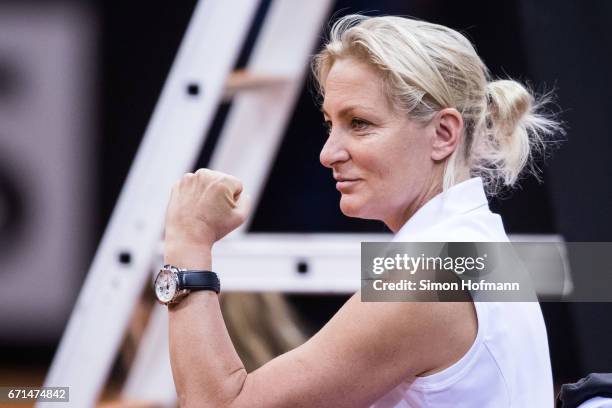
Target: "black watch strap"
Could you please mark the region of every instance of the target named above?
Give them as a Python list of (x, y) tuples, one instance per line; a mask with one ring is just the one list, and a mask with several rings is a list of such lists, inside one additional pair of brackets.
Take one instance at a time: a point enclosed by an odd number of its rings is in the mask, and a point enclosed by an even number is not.
[(217, 276), (217, 274), (211, 271), (196, 271), (189, 270), (185, 271), (178, 272), (179, 287), (182, 289), (199, 290), (212, 290), (219, 294), (220, 290), (220, 282)]

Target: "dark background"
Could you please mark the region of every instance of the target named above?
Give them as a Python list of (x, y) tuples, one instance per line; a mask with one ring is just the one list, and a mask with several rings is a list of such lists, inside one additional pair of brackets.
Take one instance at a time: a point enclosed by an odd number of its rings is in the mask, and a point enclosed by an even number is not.
[[(341, 1), (334, 6), (336, 15), (358, 12), (407, 15), (450, 26), (467, 34), (494, 75), (528, 81), (539, 91), (555, 89), (559, 108), (568, 131), (567, 140), (545, 164), (542, 185), (531, 179), (524, 180), (520, 189), (492, 202), (493, 210), (502, 214), (508, 233), (560, 233), (568, 241), (612, 241), (612, 192), (610, 155), (612, 151), (612, 135), (608, 125), (612, 104), (612, 86), (609, 73), (612, 60), (612, 35), (608, 27), (612, 17), (612, 3), (605, 0), (584, 2), (543, 0), (512, 0), (503, 2), (432, 0), (398, 1)], [(90, 2), (99, 20), (98, 89), (99, 100), (98, 131), (96, 144), (98, 171), (96, 200), (98, 207), (95, 232), (92, 237), (91, 256), (108, 220), (162, 86), (195, 3), (191, 0), (176, 2), (134, 2), (113, 0)], [(326, 169), (318, 163), (318, 154), (325, 137), (322, 120), (309, 86), (305, 85), (253, 222), (252, 231), (314, 232), (327, 231), (386, 231), (382, 223), (348, 219), (339, 213), (337, 193)], [(612, 323), (612, 304), (560, 304), (546, 303), (542, 305), (548, 329), (554, 374), (557, 382), (572, 382), (592, 371), (612, 372)], [(292, 296), (291, 301), (313, 328), (325, 321), (344, 301), (344, 297)], [(56, 343), (37, 347), (37, 358), (50, 360)], [(573, 276), (576, 285), (589, 276)], [(240, 59), (239, 66), (248, 59), (248, 49)], [(208, 153), (204, 152), (200, 164), (204, 164)]]

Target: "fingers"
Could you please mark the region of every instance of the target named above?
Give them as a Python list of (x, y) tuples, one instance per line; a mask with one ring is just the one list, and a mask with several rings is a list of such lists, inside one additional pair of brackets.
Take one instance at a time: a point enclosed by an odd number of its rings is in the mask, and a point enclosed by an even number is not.
[(176, 230), (185, 230), (184, 235), (192, 237), (201, 235), (201, 231), (207, 231), (209, 235), (215, 237), (214, 241), (218, 240), (239, 226), (246, 220), (250, 207), (250, 199), (243, 191), (243, 183), (235, 177), (219, 172), (208, 169), (199, 169), (193, 173), (186, 173), (175, 184), (171, 192), (171, 199), (167, 210), (166, 221)]
[[(226, 197), (234, 208), (238, 207), (238, 202), (240, 201), (243, 190), (243, 183), (236, 177), (220, 172), (205, 168), (201, 168), (193, 173), (186, 173), (175, 185), (175, 189), (179, 184), (188, 185), (198, 185), (199, 188), (211, 188), (218, 189), (219, 193)], [(245, 203), (248, 203), (248, 199)]]
[(243, 184), (238, 178), (221, 172), (215, 171), (208, 169), (202, 168), (193, 173), (187, 173), (184, 177), (191, 175), (202, 182), (204, 187), (207, 187), (213, 184), (219, 183), (221, 188), (229, 190), (234, 202), (237, 202), (243, 189)]

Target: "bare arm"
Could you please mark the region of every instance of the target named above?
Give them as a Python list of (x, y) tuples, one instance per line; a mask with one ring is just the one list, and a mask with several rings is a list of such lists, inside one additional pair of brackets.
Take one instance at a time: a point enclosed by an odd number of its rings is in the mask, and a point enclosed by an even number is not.
[[(228, 406), (232, 399), (238, 394), (246, 376), (246, 371), (234, 348), (222, 318), (219, 302), (217, 294), (211, 291), (197, 291), (192, 293), (177, 305), (169, 305), (169, 339), (171, 366), (180, 407), (200, 406), (223, 407)], [(188, 269), (198, 269), (211, 270), (211, 261), (210, 250), (201, 248), (188, 250), (182, 247), (175, 250), (166, 250), (165, 262)]]
[[(251, 373), (247, 373), (231, 342), (221, 314), (218, 297), (213, 291), (193, 292), (179, 304), (169, 309), (171, 365), (181, 407), (315, 407), (319, 406), (350, 407), (367, 406), (403, 381), (409, 381), (419, 374), (446, 367), (459, 359), (470, 348), (476, 333), (472, 305), (468, 303), (361, 303), (358, 293), (352, 297), (319, 332), (303, 345), (278, 357)], [(211, 265), (210, 246), (192, 245), (190, 240), (174, 240), (165, 250), (165, 262), (191, 269), (209, 269)]]
[[(401, 382), (410, 380), (420, 373), (448, 365), (457, 360), (468, 350), (475, 334), (475, 328), (465, 327), (471, 304), (428, 303), (361, 303), (358, 294), (352, 297), (322, 330), (303, 345), (275, 359), (251, 373), (247, 373), (232, 344), (223, 321), (217, 295), (213, 292), (194, 292), (178, 305), (170, 309), (170, 349), (173, 374), (181, 407), (290, 407), (343, 406), (352, 407), (367, 406)], [(207, 268), (210, 264), (203, 263), (187, 266)]]

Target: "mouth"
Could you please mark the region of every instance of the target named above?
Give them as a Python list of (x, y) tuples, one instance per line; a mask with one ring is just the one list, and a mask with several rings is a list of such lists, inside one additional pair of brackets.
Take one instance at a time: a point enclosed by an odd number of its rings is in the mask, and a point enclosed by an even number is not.
[(341, 192), (343, 193), (348, 192), (356, 186), (361, 180), (362, 179), (354, 179), (336, 178), (337, 182), (336, 185), (336, 189)]

